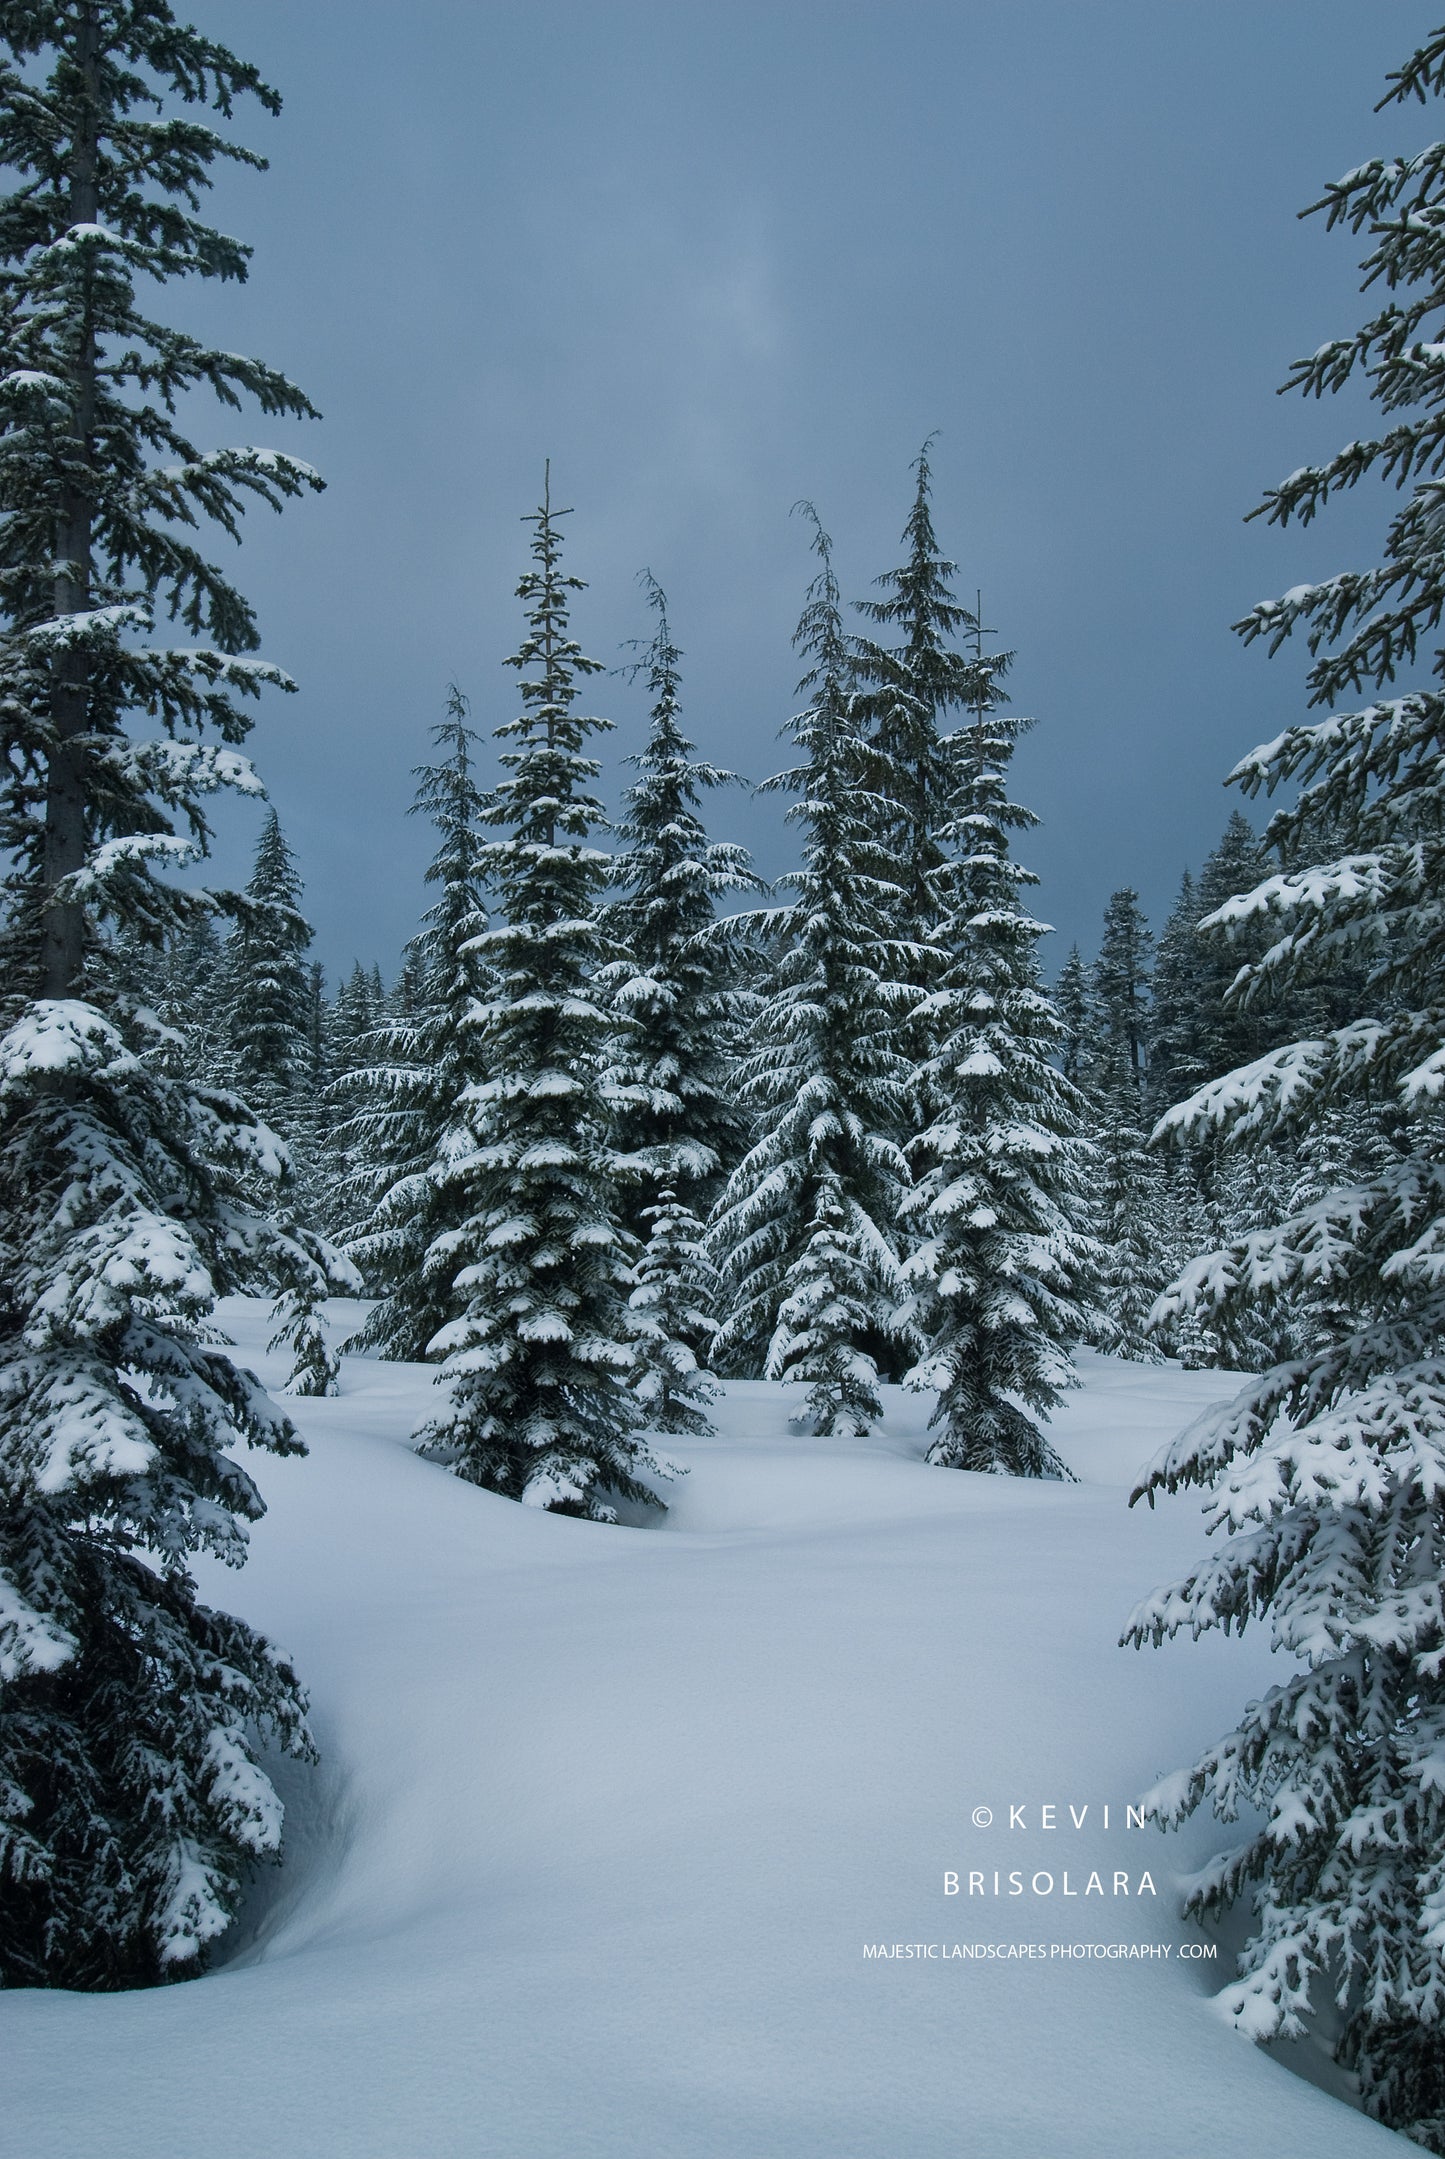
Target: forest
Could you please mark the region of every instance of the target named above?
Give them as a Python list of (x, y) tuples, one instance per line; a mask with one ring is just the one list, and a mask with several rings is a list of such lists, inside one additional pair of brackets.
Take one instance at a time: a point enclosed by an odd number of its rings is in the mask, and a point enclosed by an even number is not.
[[(689, 734), (685, 624), (641, 565), (635, 667), (651, 712), (644, 740), (624, 740), (602, 713), (605, 668), (575, 641), (568, 499), (542, 448), (515, 593), (509, 713), (488, 739), (472, 720), (499, 685), (437, 682), (412, 804), (433, 849), (399, 970), (362, 961), (333, 985), (313, 958), (304, 866), (269, 809), (244, 890), (200, 883), (219, 795), (263, 796), (245, 749), (254, 697), (291, 688), (204, 537), (320, 489), (311, 465), (282, 451), (199, 448), (183, 424), (195, 392), (292, 420), (312, 410), (290, 379), (151, 313), (155, 286), (244, 276), (247, 250), (199, 215), (214, 161), (259, 161), (211, 122), (279, 99), (251, 66), (150, 0), (0, 9), (3, 493), (3, 1312), (0, 1316), (0, 1976), (8, 1988), (120, 1992), (202, 1974), (283, 1833), (276, 1759), (313, 1760), (303, 1669), (250, 1622), (202, 1601), (200, 1567), (239, 1564), (266, 1504), (237, 1451), (304, 1452), (289, 1404), (346, 1398), (348, 1358), (432, 1368), (431, 1407), (405, 1442), (467, 1487), (623, 1537), (666, 1515), (688, 1445), (714, 1434), (730, 1389), (778, 1382), (789, 1429), (811, 1440), (869, 1441), (897, 1388), (919, 1399), (928, 1469), (1069, 1485), (1054, 1427), (1089, 1357), (1224, 1376), (1222, 1392), (1138, 1474), (1134, 1500), (1206, 1492), (1208, 1549), (1120, 1620), (1133, 1645), (1265, 1626), (1293, 1664), (1211, 1748), (1149, 1790), (1152, 1823), (1248, 1813), (1251, 1833), (1187, 1879), (1185, 1917), (1250, 1916), (1226, 2013), (1255, 2040), (1299, 2039), (1326, 2013), (1332, 2058), (1375, 2119), (1445, 2153), (1445, 1642), (1444, 653), (1439, 471), (1445, 454), (1445, 149), (1358, 165), (1313, 207), (1360, 250), (1372, 315), (1295, 366), (1288, 389), (1315, 398), (1363, 381), (1381, 427), (1263, 494), (1267, 522), (1306, 524), (1367, 477), (1397, 490), (1381, 561), (1261, 602), (1235, 627), (1245, 642), (1308, 647), (1310, 708), (1229, 775), (1243, 801), (1156, 929), (1129, 885), (1050, 979), (1031, 896), (1030, 810), (1014, 798), (1010, 661), (970, 605), (989, 563), (954, 561), (928, 440), (913, 463), (896, 566), (845, 596), (821, 504), (796, 505), (815, 571), (798, 598), (796, 709), (778, 716), (792, 867), (765, 883), (740, 844), (709, 837), (711, 802), (746, 784)], [(273, 1392), (230, 1354), (215, 1300), (260, 1299), (290, 1376)], [(1445, 30), (1386, 86), (1398, 106), (1445, 94)]]

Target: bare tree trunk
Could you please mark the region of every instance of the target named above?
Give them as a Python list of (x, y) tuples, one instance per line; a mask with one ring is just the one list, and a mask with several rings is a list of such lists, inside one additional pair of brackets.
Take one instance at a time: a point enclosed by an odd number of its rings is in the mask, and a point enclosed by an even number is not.
[[(90, 664), (86, 652), (75, 650), (60, 653), (53, 664), (51, 690), (53, 736), (47, 780), (42, 885), (42, 994), (57, 999), (83, 993), (85, 964), (83, 908), (76, 902), (57, 902), (52, 897), (59, 882), (83, 867), (87, 838), (87, 731), (90, 703)], [(71, 365), (75, 399), (71, 436), (65, 451), (75, 467), (64, 483), (57, 522), (54, 611), (57, 618), (85, 610), (91, 603), (93, 496), (85, 475), (93, 463), (97, 362), (92, 295), (93, 273), (87, 268), (83, 303)], [(77, 29), (76, 56), (83, 83), (81, 111), (72, 151), (69, 211), (72, 225), (98, 221), (98, 32), (94, 5), (85, 5)]]

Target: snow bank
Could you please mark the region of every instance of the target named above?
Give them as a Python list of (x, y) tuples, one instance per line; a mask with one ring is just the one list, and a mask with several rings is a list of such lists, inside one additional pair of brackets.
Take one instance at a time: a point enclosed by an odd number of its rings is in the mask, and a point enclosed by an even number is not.
[[(429, 1370), (348, 1359), (340, 1399), (289, 1403), (312, 1453), (258, 1465), (270, 1509), (243, 1573), (208, 1572), (206, 1591), (286, 1643), (311, 1688), (322, 1770), (285, 1769), (289, 1863), (263, 1880), (225, 1961), (202, 1981), (100, 1999), (40, 1992), (0, 1995), (10, 2148), (34, 2159), (480, 2159), (1221, 2159), (1400, 2152), (1400, 2142), (1223, 2028), (1210, 2004), (1226, 1966), (1184, 1959), (1176, 1877), (1213, 1849), (1218, 1825), (1194, 1822), (1176, 1839), (1122, 1826), (1126, 1801), (1221, 1730), (1273, 1674), (1263, 1640), (1121, 1652), (1115, 1638), (1135, 1599), (1198, 1552), (1194, 1503), (1128, 1512), (1127, 1487), (1154, 1448), (1222, 1389), (1219, 1376), (1093, 1360), (1053, 1430), (1081, 1485), (1018, 1484), (923, 1465), (923, 1405), (890, 1389), (884, 1431), (861, 1443), (798, 1439), (780, 1387), (730, 1386), (719, 1437), (667, 1443), (689, 1469), (658, 1528), (608, 1528), (537, 1513), (465, 1486), (408, 1451), (408, 1432), (434, 1404)], [(224, 1313), (246, 1361), (279, 1384), (263, 1307), (232, 1301)], [(871, 1958), (864, 1947), (992, 1945), (1036, 1956)], [(993, 1871), (1052, 1878), (1052, 1892), (992, 1896)], [(1141, 1957), (1052, 1956), (1056, 1943), (1170, 1950)], [(982, 1876), (984, 1896), (943, 1895), (946, 1873)], [(1129, 1896), (1062, 1894), (1112, 1877), (1124, 1872)]]

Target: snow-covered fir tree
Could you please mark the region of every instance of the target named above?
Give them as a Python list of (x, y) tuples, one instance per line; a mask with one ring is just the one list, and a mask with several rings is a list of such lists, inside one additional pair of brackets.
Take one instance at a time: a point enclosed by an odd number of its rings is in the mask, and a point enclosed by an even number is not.
[(1153, 939), (1136, 890), (1124, 888), (1112, 894), (1105, 911), (1103, 934), (1091, 984), (1104, 1058), (1142, 1090), (1150, 1032), (1151, 950)]
[(366, 1062), (371, 1052), (373, 1031), (385, 1010), (385, 996), (378, 968), (365, 969), (358, 960), (340, 984), (329, 1014), (327, 1031), (329, 1063), (334, 1076), (342, 1076)]
[(1147, 1088), (1150, 1113), (1155, 1120), (1213, 1075), (1205, 1071), (1200, 1034), (1200, 1015), (1203, 1001), (1202, 978), (1204, 951), (1197, 927), (1203, 913), (1192, 872), (1184, 870), (1178, 895), (1159, 939), (1153, 976), (1153, 1018)]
[(418, 1434), (420, 1445), (466, 1478), (532, 1505), (596, 1520), (615, 1520), (617, 1498), (661, 1506), (645, 1476), (659, 1469), (638, 1433), (642, 1411), (630, 1384), (636, 1365), (630, 1239), (619, 1218), (620, 1163), (608, 1131), (614, 1103), (607, 1075), (612, 1018), (595, 979), (604, 947), (600, 915), (612, 861), (592, 840), (605, 823), (587, 740), (611, 723), (577, 712), (579, 682), (600, 670), (569, 635), (569, 597), (584, 585), (561, 570), (559, 521), (548, 477), (542, 504), (533, 516), (532, 566), (519, 585), (528, 631), (510, 663), (521, 672), (522, 714), (497, 729), (504, 772), (485, 809), (489, 826), (506, 831), (483, 850), (483, 866), (498, 918), (480, 947), (495, 979), (480, 1013), (480, 1055), (486, 1077), (465, 1095), (472, 1145), (454, 1155), (443, 1180), (458, 1223), (435, 1240), (424, 1265), (447, 1273), (461, 1309), (433, 1340), (451, 1403)]
[[(427, 1006), (429, 970), (414, 939), (407, 947), (396, 979), (384, 1003), (388, 1016), (404, 1019), (417, 1018)], [(448, 698), (461, 695), (453, 684)], [(467, 709), (463, 699), (463, 711)]]
[(710, 1407), (717, 1389), (708, 1375), (720, 1330), (718, 1276), (706, 1244), (704, 1223), (670, 1185), (664, 1184), (644, 1212), (640, 1231), (644, 1240), (630, 1297), (636, 1355), (634, 1388), (648, 1428), (667, 1433), (711, 1431)]
[(1149, 1127), (1138, 1082), (1120, 1065), (1110, 1062), (1098, 1074), (1089, 1093), (1090, 1111), (1087, 1119), (1095, 1155), (1090, 1187), (1093, 1199), (1090, 1220), (1098, 1252), (1094, 1285), (1098, 1302), (1107, 1317), (1107, 1347), (1117, 1354), (1137, 1361), (1156, 1362), (1162, 1353), (1150, 1326), (1150, 1316), (1166, 1280), (1168, 1249), (1163, 1236), (1169, 1199), (1164, 1163), (1149, 1149)]
[(331, 1129), (327, 1147), (327, 1223), (345, 1247), (371, 1226), (368, 1208), (371, 1189), (366, 1158), (350, 1143), (350, 1122), (362, 1099), (354, 1084), (356, 1076), (375, 1061), (375, 1031), (385, 1014), (386, 1002), (377, 970), (366, 970), (357, 961), (339, 982), (335, 997), (326, 1004), (321, 1017), (322, 1033), (319, 1061), (327, 1079), (324, 1113)]
[(437, 894), (408, 950), (403, 976), (412, 1009), (377, 1016), (367, 1033), (372, 1057), (341, 1081), (337, 1094), (350, 1111), (338, 1134), (338, 1147), (351, 1163), (347, 1210), (363, 1227), (348, 1248), (378, 1302), (354, 1343), (393, 1358), (424, 1359), (441, 1327), (458, 1315), (464, 1301), (453, 1285), (456, 1268), (443, 1237), (465, 1219), (466, 1193), (448, 1174), (455, 1157), (472, 1153), (475, 1143), (468, 1120), (472, 1091), (487, 1074), (481, 1053), (481, 1007), (490, 985), (480, 943), (489, 923), (483, 894), (484, 798), (474, 774), (477, 736), (467, 723), (468, 706), (459, 688), (450, 686), (446, 718), (431, 731), (438, 760), (417, 768), (413, 812), (430, 818), (439, 840), (426, 876)]
[(1065, 1077), (1075, 1083), (1079, 1082), (1085, 1068), (1092, 1060), (1093, 1020), (1090, 977), (1079, 947), (1074, 944), (1055, 985), (1054, 1001), (1060, 1027), (1059, 1062)]
[[(874, 799), (880, 803), (876, 835), (888, 855), (899, 891), (892, 918), (892, 934), (911, 954), (905, 981), (919, 990), (933, 987), (942, 965), (938, 928), (948, 908), (940, 883), (947, 859), (956, 771), (948, 738), (950, 717), (972, 710), (989, 695), (990, 672), (981, 669), (980, 655), (961, 650), (955, 640), (979, 636), (978, 617), (957, 601), (952, 583), (958, 567), (940, 551), (932, 520), (930, 438), (915, 461), (916, 493), (903, 535), (907, 559), (877, 580), (883, 597), (856, 604), (867, 619), (899, 640), (890, 645), (873, 636), (854, 639), (849, 664), (879, 768)], [(915, 998), (908, 1005), (907, 1053), (921, 1066), (938, 1044), (926, 1030), (936, 1008)], [(914, 1106), (909, 1123), (927, 1114)]]
[[(258, 659), (252, 610), (192, 537), (209, 516), (233, 533), (246, 498), (276, 505), (320, 482), (291, 456), (257, 450), (200, 451), (181, 433), (176, 410), (201, 385), (286, 417), (312, 410), (283, 375), (144, 315), (136, 285), (181, 275), (244, 278), (249, 250), (199, 221), (195, 209), (214, 161), (261, 162), (170, 102), (230, 112), (243, 95), (274, 111), (280, 101), (248, 65), (176, 21), (165, 0), (81, 0), (6, 9), (0, 77), (0, 162), (20, 179), (0, 205), (0, 482), (7, 512), (0, 560), (5, 956), (0, 1074), (0, 1456), (0, 1976), (10, 1983), (113, 1988), (192, 1974), (231, 1919), (249, 1863), (280, 1848), (281, 1806), (259, 1759), (259, 1735), (306, 1755), (303, 1697), (292, 1669), (252, 1628), (200, 1604), (189, 1564), (200, 1548), (236, 1564), (262, 1501), (230, 1451), (240, 1440), (286, 1453), (299, 1445), (288, 1422), (224, 1353), (209, 1321), (214, 1293), (258, 1269), (314, 1266), (247, 1202), (258, 1171), (279, 1168), (278, 1142), (235, 1097), (194, 1087), (167, 1069), (161, 1024), (125, 990), (114, 960), (125, 941), (163, 945), (203, 920), (211, 903), (164, 874), (206, 846), (206, 798), (220, 788), (260, 791), (240, 746), (251, 724), (241, 700), (284, 676)], [(187, 647), (150, 644), (156, 605), (184, 624)]]
[(311, 1062), (312, 997), (306, 957), (314, 933), (301, 910), (302, 884), (293, 853), (285, 839), (275, 809), (266, 812), (238, 926), (227, 957), (226, 984), (232, 1072), (237, 1089), (277, 1129), (289, 1136), (308, 1091)]
[(710, 936), (719, 895), (759, 883), (741, 846), (708, 840), (700, 809), (701, 793), (733, 782), (735, 775), (697, 758), (680, 722), (680, 661), (661, 588), (647, 572), (643, 581), (658, 622), (641, 667), (653, 702), (646, 747), (630, 760), (638, 775), (625, 794), (614, 875), (621, 892), (608, 911), (607, 930), (622, 954), (609, 970), (612, 1002), (624, 1021), (615, 1073), (620, 1103), (613, 1137), (637, 1179), (627, 1207), (629, 1226), (644, 1246), (633, 1306), (641, 1324), (638, 1382), (653, 1426), (664, 1431), (705, 1430), (711, 1389), (702, 1375), (718, 1330), (715, 1274), (701, 1247), (702, 1228), (723, 1172), (741, 1152), (742, 1121), (731, 1097), (729, 1055), (738, 1027), (738, 995), (728, 978), (726, 948)]
[(308, 1166), (308, 1195), (313, 1204), (315, 1219), (329, 1234), (339, 1227), (333, 1158), (335, 1115), (330, 1096), (332, 1081), (325, 974), (322, 964), (314, 960), (305, 968), (305, 998), (304, 1059), (299, 1102), (293, 1112), (298, 1150)]
[[(1154, 1005), (1147, 1087), (1150, 1109), (1156, 1117), (1204, 1083), (1240, 1066), (1287, 1037), (1288, 1019), (1262, 998), (1244, 1010), (1230, 993), (1238, 969), (1265, 948), (1253, 925), (1243, 932), (1237, 946), (1202, 933), (1200, 924), (1233, 895), (1253, 889), (1277, 865), (1246, 816), (1235, 810), (1197, 880), (1186, 870), (1176, 902), (1160, 939), (1154, 977)], [(1201, 1168), (1204, 1189), (1209, 1189), (1210, 1167)]]
[[(225, 1015), (227, 1077), (238, 1093), (286, 1143), (279, 1176), (256, 1194), (282, 1233), (280, 1268), (259, 1273), (249, 1287), (276, 1291), (272, 1349), (290, 1348), (295, 1359), (287, 1391), (306, 1396), (331, 1395), (339, 1389), (339, 1359), (327, 1336), (322, 1307), (329, 1292), (361, 1290), (362, 1282), (318, 1229), (325, 1208), (326, 1170), (315, 1149), (321, 1107), (313, 1091), (315, 995), (305, 955), (314, 935), (301, 910), (302, 882), (274, 808), (266, 813), (248, 886), (235, 902), (239, 920), (226, 951), (220, 985)], [(315, 1264), (299, 1272), (288, 1256), (294, 1248), (308, 1253)]]
[(753, 1051), (738, 1067), (739, 1093), (756, 1117), (758, 1136), (728, 1181), (709, 1239), (731, 1302), (720, 1345), (724, 1351), (761, 1350), (766, 1376), (808, 1388), (800, 1419), (817, 1432), (862, 1433), (879, 1417), (878, 1357), (891, 1349), (900, 1286), (894, 1226), (908, 1170), (896, 1140), (908, 1070), (899, 1048), (900, 1025), (913, 998), (905, 979), (915, 955), (887, 932), (901, 902), (878, 837), (883, 807), (873, 789), (880, 766), (862, 736), (827, 536), (813, 519), (821, 568), (810, 588), (795, 640), (810, 662), (800, 690), (810, 702), (787, 726), (803, 761), (764, 784), (795, 795), (787, 816), (803, 832), (802, 867), (779, 881), (796, 895), (789, 909), (734, 918), (734, 934), (783, 937), (774, 987), (752, 1023)]
[(1240, 967), (1260, 956), (1268, 940), (1255, 923), (1243, 924), (1235, 940), (1209, 936), (1200, 926), (1233, 896), (1253, 889), (1279, 865), (1244, 813), (1233, 811), (1216, 848), (1206, 858), (1197, 884), (1196, 968), (1193, 1052), (1204, 1079), (1216, 1078), (1276, 1046), (1288, 1029), (1288, 1019), (1275, 1015), (1273, 1000), (1262, 993), (1246, 1006), (1231, 992)]
[[(1251, 1300), (1301, 1294), (1315, 1309), (1317, 1339), (1181, 1435), (1152, 1466), (1140, 1495), (1205, 1485), (1221, 1546), (1187, 1580), (1154, 1593), (1134, 1615), (1127, 1639), (1143, 1641), (1260, 1621), (1295, 1664), (1226, 1737), (1152, 1795), (1156, 1816), (1175, 1822), (1207, 1801), (1226, 1820), (1255, 1805), (1264, 1821), (1200, 1875), (1187, 1902), (1200, 1915), (1251, 1897), (1255, 1924), (1227, 2000), (1241, 2029), (1261, 2039), (1301, 2033), (1311, 2012), (1336, 2004), (1339, 2058), (1357, 2074), (1368, 2110), (1436, 2153), (1445, 2152), (1445, 1270), (1445, 1031), (1439, 896), (1445, 881), (1445, 653), (1437, 648), (1421, 683), (1353, 710), (1335, 709), (1415, 668), (1445, 606), (1435, 475), (1445, 394), (1445, 144), (1412, 156), (1369, 159), (1324, 194), (1328, 223), (1369, 235), (1365, 274), (1383, 299), (1359, 333), (1328, 342), (1293, 369), (1289, 384), (1312, 396), (1360, 380), (1390, 418), (1380, 436), (1360, 435), (1327, 464), (1304, 467), (1265, 499), (1272, 522), (1309, 521), (1333, 494), (1374, 472), (1408, 491), (1388, 530), (1383, 561), (1257, 606), (1239, 628), (1275, 649), (1298, 628), (1311, 649), (1310, 697), (1326, 716), (1294, 724), (1242, 761), (1233, 775), (1247, 792), (1285, 790), (1268, 836), (1289, 866), (1218, 908), (1213, 926), (1261, 940), (1243, 989), (1299, 988), (1344, 957), (1361, 971), (1367, 993), (1345, 1024), (1269, 1051), (1171, 1112), (1176, 1129), (1213, 1132), (1244, 1151), (1267, 1147), (1353, 1105), (1390, 1102), (1399, 1118), (1397, 1151), (1186, 1271), (1168, 1302), (1233, 1315)], [(1445, 93), (1445, 32), (1436, 33), (1393, 80), (1395, 100)], [(1301, 860), (1301, 840), (1328, 829), (1344, 839), (1338, 853)]]
[(1150, 949), (1153, 941), (1136, 890), (1125, 888), (1113, 893), (1106, 908), (1103, 935), (1089, 990), (1091, 1025), (1080, 1077), (1089, 1105), (1089, 1123), (1095, 1148), (1093, 1229), (1099, 1249), (1096, 1294), (1109, 1324), (1109, 1346), (1120, 1356), (1154, 1362), (1161, 1354), (1148, 1326), (1150, 1313), (1168, 1277), (1163, 1265), (1167, 1188), (1163, 1162), (1148, 1147), (1149, 1122), (1145, 1106), (1146, 1069), (1151, 1018)]
[(916, 1177), (903, 1211), (918, 1240), (904, 1267), (910, 1292), (904, 1318), (925, 1346), (907, 1384), (938, 1393), (928, 1459), (947, 1466), (1020, 1475), (1064, 1477), (1070, 1475), (1040, 1427), (1074, 1379), (1070, 1346), (1095, 1329), (1085, 1298), (1093, 1252), (1081, 1226), (1079, 1096), (1055, 1064), (1061, 1031), (1057, 1012), (1040, 983), (1036, 947), (1044, 928), (1023, 911), (1019, 890), (1038, 881), (1009, 852), (1009, 834), (1038, 820), (1007, 799), (1006, 772), (1023, 722), (1002, 716), (992, 704), (1001, 667), (997, 659), (977, 678), (981, 695), (971, 725), (954, 737), (953, 821), (943, 836), (951, 853), (941, 892), (946, 908), (938, 936), (948, 960), (930, 1000), (938, 1046), (922, 1075), (922, 1098), (933, 1107), (933, 1120), (913, 1144)]

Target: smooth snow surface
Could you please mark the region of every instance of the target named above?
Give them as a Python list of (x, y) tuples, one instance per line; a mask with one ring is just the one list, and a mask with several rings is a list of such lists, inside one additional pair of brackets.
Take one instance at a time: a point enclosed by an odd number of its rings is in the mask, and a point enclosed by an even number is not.
[[(208, 1569), (205, 1591), (291, 1648), (312, 1694), (322, 1770), (282, 1770), (289, 1846), (209, 1977), (168, 1989), (97, 1998), (27, 1991), (0, 1996), (5, 2150), (27, 2159), (811, 2159), (1348, 2159), (1410, 2148), (1224, 2027), (1210, 2000), (1231, 1967), (1181, 1961), (1177, 1879), (1221, 1840), (1208, 1820), (1173, 1838), (1121, 1828), (1125, 1802), (1222, 1730), (1274, 1674), (1265, 1638), (1122, 1652), (1115, 1641), (1134, 1600), (1199, 1554), (1198, 1506), (1126, 1509), (1127, 1485), (1154, 1449), (1223, 1388), (1219, 1375), (1090, 1359), (1052, 1434), (1084, 1483), (1071, 1487), (985, 1478), (922, 1464), (925, 1404), (888, 1389), (885, 1431), (861, 1443), (790, 1436), (784, 1390), (760, 1383), (728, 1387), (719, 1438), (666, 1443), (689, 1468), (658, 1527), (606, 1527), (545, 1515), (468, 1487), (409, 1451), (409, 1431), (435, 1404), (429, 1369), (347, 1359), (341, 1398), (287, 1404), (312, 1446), (309, 1460), (252, 1460), (271, 1508), (240, 1575)], [(863, 1945), (1058, 1942), (1169, 1943), (1167, 1961), (869, 1961)], [(1053, 1896), (944, 1898), (944, 1870), (992, 1870), (1052, 1871)], [(279, 1385), (285, 1362), (266, 1358), (267, 1308), (233, 1300), (223, 1313), (245, 1362)], [(1088, 1877), (1149, 1869), (1159, 1897), (1061, 1897)], [(356, 1325), (359, 1307), (332, 1307), (339, 1332)]]

